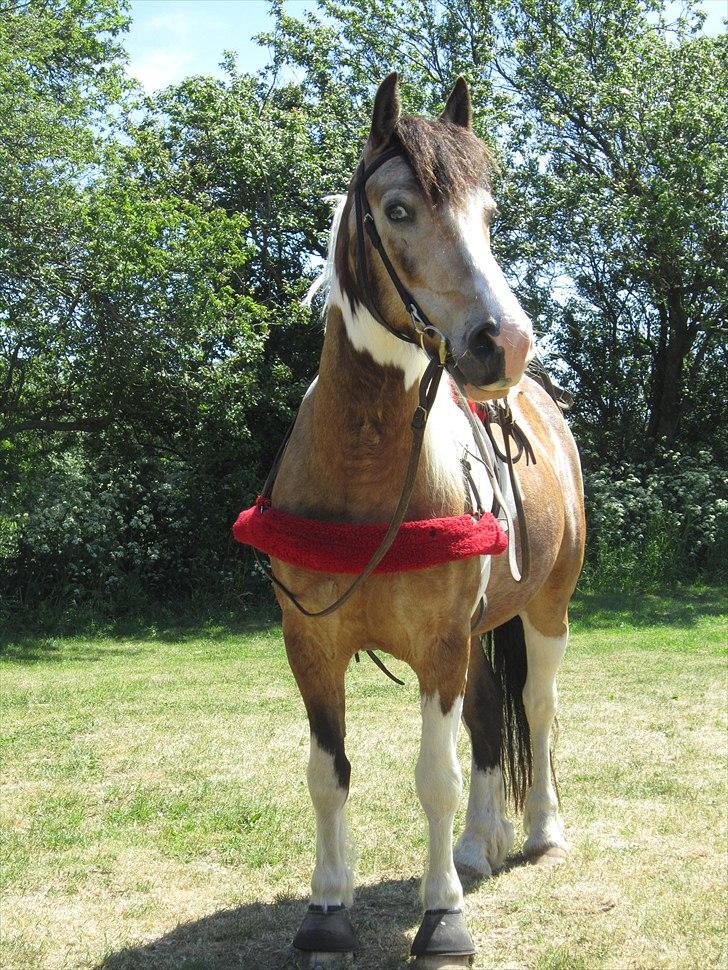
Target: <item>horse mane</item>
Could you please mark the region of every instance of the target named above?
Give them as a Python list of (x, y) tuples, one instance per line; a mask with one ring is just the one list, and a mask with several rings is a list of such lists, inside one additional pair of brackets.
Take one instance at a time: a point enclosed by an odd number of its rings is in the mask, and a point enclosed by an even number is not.
[(417, 116), (403, 116), (397, 123), (388, 147), (400, 147), (410, 166), (420, 188), (433, 205), (464, 199), (474, 190), (480, 188), (490, 188), (492, 176), (497, 169), (495, 159), (487, 147), (471, 130), (447, 121), (429, 119)]
[[(399, 147), (424, 195), (435, 205), (466, 198), (474, 189), (490, 187), (492, 175), (498, 169), (494, 157), (485, 144), (469, 129), (441, 120), (432, 121), (418, 116), (406, 116), (399, 119), (389, 143), (385, 148)], [(311, 306), (313, 299), (321, 290), (326, 300), (335, 276), (335, 252), (340, 223), (347, 199), (347, 195), (330, 195), (323, 199), (333, 205), (333, 215), (329, 235), (326, 260), (322, 271), (311, 284), (302, 302), (306, 306)]]
[(327, 256), (322, 271), (313, 281), (308, 289), (302, 302), (304, 306), (310, 307), (316, 295), (321, 291), (324, 295), (325, 305), (328, 305), (328, 298), (331, 286), (335, 278), (335, 255), (337, 239), (343, 212), (347, 199), (346, 195), (337, 194), (325, 196), (324, 200), (332, 205), (333, 212), (327, 247)]

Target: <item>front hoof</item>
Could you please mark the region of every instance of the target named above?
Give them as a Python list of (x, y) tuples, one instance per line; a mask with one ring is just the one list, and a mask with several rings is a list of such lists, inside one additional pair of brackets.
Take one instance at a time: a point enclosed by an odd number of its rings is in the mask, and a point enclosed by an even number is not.
[(426, 911), (411, 948), (411, 954), (416, 958), (416, 967), (441, 970), (446, 967), (455, 966), (467, 966), (476, 951), (461, 910), (436, 909)]
[(344, 905), (324, 907), (311, 904), (294, 939), (293, 945), (297, 953), (298, 964), (301, 970), (317, 970), (327, 968), (337, 968), (346, 966), (357, 946), (354, 930), (347, 910)]

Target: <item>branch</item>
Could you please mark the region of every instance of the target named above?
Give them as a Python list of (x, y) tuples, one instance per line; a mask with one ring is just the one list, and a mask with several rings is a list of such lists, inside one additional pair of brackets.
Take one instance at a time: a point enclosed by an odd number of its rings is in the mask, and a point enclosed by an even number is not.
[(111, 424), (111, 416), (100, 418), (84, 418), (61, 420), (30, 419), (0, 429), (0, 437), (10, 437), (25, 431), (39, 431), (43, 433), (80, 431), (85, 432), (91, 432), (103, 430)]

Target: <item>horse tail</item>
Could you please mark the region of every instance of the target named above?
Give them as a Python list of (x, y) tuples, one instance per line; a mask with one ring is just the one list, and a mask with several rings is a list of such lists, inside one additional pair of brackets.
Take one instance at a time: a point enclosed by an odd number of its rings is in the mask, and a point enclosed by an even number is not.
[(532, 781), (532, 757), (529, 727), (524, 705), (523, 696), (527, 673), (527, 656), (523, 624), (517, 615), (510, 620), (487, 633), (484, 638), (484, 649), (493, 671), (501, 700), (501, 767), (507, 796), (518, 810), (522, 810), (526, 793)]

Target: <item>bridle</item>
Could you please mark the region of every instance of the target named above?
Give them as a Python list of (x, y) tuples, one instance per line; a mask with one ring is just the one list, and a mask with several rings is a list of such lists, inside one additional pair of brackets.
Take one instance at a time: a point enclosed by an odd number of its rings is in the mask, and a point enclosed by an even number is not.
[[(379, 155), (367, 168), (362, 158), (354, 183), (357, 265), (359, 289), (358, 295), (375, 320), (398, 339), (421, 347), (430, 358), (419, 385), (419, 401), (411, 422), (413, 438), (408, 464), (399, 500), (382, 541), (365, 568), (333, 603), (321, 610), (309, 611), (287, 587), (259, 562), (273, 584), (279, 588), (299, 612), (308, 617), (325, 617), (343, 606), (373, 573), (391, 547), (405, 518), (414, 487), (428, 418), (435, 401), (443, 372), (452, 358), (448, 338), (434, 325), (401, 280), (387, 253), (377, 228), (366, 193), (366, 182), (385, 162), (404, 155), (400, 148), (394, 147)], [(412, 321), (413, 331), (399, 330), (388, 322), (374, 302), (366, 248), (365, 231), (376, 251)], [(496, 501), (505, 512), (512, 533), (513, 526), (486, 443), (481, 423), (472, 415), (467, 401), (454, 381), (461, 407), (470, 423), (482, 462), (491, 481)], [(295, 422), (295, 418), (288, 430), (261, 492), (263, 498), (270, 498), (278, 469)], [(514, 552), (511, 556), (511, 570), (516, 581), (524, 580), (529, 559), (525, 537), (525, 519), (517, 502), (523, 546), (523, 577), (518, 570)], [(481, 622), (485, 609), (484, 596), (471, 623), (473, 630)], [(517, 489), (511, 461), (508, 463), (515, 495)], [(425, 346), (425, 339), (435, 341), (434, 351)], [(380, 668), (382, 662), (374, 658)], [(504, 428), (507, 451), (508, 442)]]
[[(378, 323), (400, 340), (418, 345), (432, 358), (433, 354), (425, 347), (425, 338), (436, 340), (437, 357), (442, 368), (451, 360), (449, 343), (443, 332), (433, 325), (415, 298), (405, 287), (387, 253), (376, 225), (366, 193), (366, 182), (385, 163), (396, 157), (404, 157), (401, 149), (394, 147), (379, 156), (366, 168), (363, 158), (357, 171), (354, 187), (354, 196), (357, 240), (357, 266), (360, 295), (366, 307)], [(384, 317), (372, 299), (372, 291), (365, 240), (365, 231), (381, 259), (382, 263), (411, 319), (414, 333), (408, 332), (392, 326)]]

